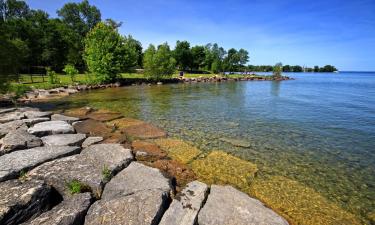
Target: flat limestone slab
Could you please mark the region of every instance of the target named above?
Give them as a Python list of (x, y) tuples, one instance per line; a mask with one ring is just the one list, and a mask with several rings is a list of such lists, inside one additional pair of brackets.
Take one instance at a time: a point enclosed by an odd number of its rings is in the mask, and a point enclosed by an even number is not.
[(16, 224), (21, 223), (25, 221), (34, 216), (36, 216), (47, 210), (51, 207), (51, 188), (42, 181), (32, 180), (33, 181), (21, 182), (18, 180), (11, 180), (0, 183), (0, 224)]
[(168, 193), (172, 190), (170, 182), (159, 170), (151, 167), (146, 166), (137, 162), (132, 162), (128, 167), (123, 170), (114, 177), (111, 180), (106, 186), (103, 193), (102, 199), (110, 199), (114, 198), (118, 195), (127, 195), (141, 191), (156, 189), (166, 193)]
[(28, 129), (28, 132), (35, 135), (40, 136), (56, 134), (65, 134), (74, 133), (75, 130), (74, 129), (71, 125), (64, 121), (46, 121), (48, 122), (43, 122), (35, 124), (34, 126)]
[(45, 112), (37, 111), (31, 110), (33, 111), (28, 111), (24, 112), (25, 116), (29, 119), (44, 117), (48, 117), (52, 115), (52, 112)]
[(84, 134), (59, 134), (55, 135), (45, 136), (41, 138), (45, 146), (81, 146), (86, 137), (86, 135)]
[(89, 146), (100, 142), (104, 140), (104, 138), (102, 137), (90, 137), (86, 138), (82, 144), (82, 148), (85, 148)]
[(199, 213), (198, 216), (198, 225), (216, 225), (220, 224), (231, 225), (288, 225), (287, 221), (270, 209), (266, 207), (258, 200), (254, 199), (230, 186), (224, 186), (212, 185), (211, 190), (206, 203)]
[(12, 131), (7, 134), (2, 140), (2, 145), (0, 149), (0, 156), (7, 153), (17, 150), (20, 150), (30, 148), (38, 147), (42, 145), (42, 143), (41, 139), (35, 136), (30, 134), (24, 129), (17, 129), (19, 130)]
[(99, 111), (92, 112), (86, 116), (88, 117), (88, 118), (99, 121), (104, 122), (113, 120), (118, 119), (123, 117), (124, 116), (120, 113), (110, 111), (106, 110), (97, 110)]
[(136, 139), (149, 139), (166, 137), (166, 135), (167, 135), (165, 131), (157, 127), (147, 123), (141, 123), (143, 124), (135, 125), (123, 128), (122, 131), (127, 134), (127, 135)]
[(163, 192), (153, 189), (135, 193), (131, 195), (123, 196), (117, 198), (97, 201), (90, 208), (85, 219), (85, 225), (157, 225), (166, 208), (166, 204), (168, 200), (168, 196)]
[(33, 220), (23, 224), (24, 225), (70, 225), (83, 224), (86, 213), (90, 206), (92, 201), (91, 193), (83, 193), (81, 194), (76, 194), (69, 198), (65, 200), (50, 210), (42, 214), (38, 217)]
[(197, 220), (198, 213), (201, 208), (206, 197), (208, 192), (208, 186), (205, 184), (198, 181), (193, 181), (187, 185), (187, 187), (183, 189), (181, 193), (177, 195), (175, 199), (174, 199), (166, 212), (165, 212), (159, 225), (195, 225)]
[(10, 179), (18, 177), (20, 172), (31, 169), (43, 163), (59, 158), (79, 153), (80, 149), (79, 147), (61, 146), (55, 146), (51, 147), (38, 147), (26, 150), (12, 152), (6, 155), (0, 156), (0, 181), (4, 181)]
[(20, 120), (25, 118), (25, 114), (23, 112), (19, 112), (15, 111), (17, 112), (10, 112), (2, 114), (0, 118), (0, 123), (5, 123), (16, 120)]
[(112, 130), (103, 123), (101, 122), (90, 119), (82, 121), (80, 121), (73, 124), (75, 125), (73, 125), (75, 129), (78, 133), (83, 133), (88, 135), (89, 136), (100, 136), (105, 138), (110, 136), (110, 134)]
[(23, 119), (22, 121), (28, 125), (29, 126), (31, 126), (41, 122), (45, 122), (50, 120), (50, 118), (48, 117), (41, 117), (39, 118)]
[(7, 134), (11, 131), (13, 131), (20, 128), (27, 130), (27, 127), (25, 123), (21, 120), (17, 120), (9, 122), (2, 124), (0, 124), (0, 138), (4, 137)]
[(131, 154), (131, 150), (123, 148), (121, 145), (113, 144), (100, 144), (96, 145), (93, 145), (83, 150), (81, 154), (63, 158), (48, 162), (35, 168), (28, 173), (28, 177), (32, 178), (45, 180), (49, 184), (55, 188), (62, 196), (70, 196), (69, 190), (67, 188), (67, 183), (73, 180), (76, 180), (90, 187), (95, 197), (99, 198), (103, 192), (104, 185), (107, 180), (103, 173), (104, 170), (108, 170), (110, 174), (108, 175), (113, 175), (127, 166), (133, 159), (133, 155)]
[(79, 118), (75, 117), (72, 117), (59, 114), (54, 114), (51, 116), (51, 120), (54, 121), (65, 121), (69, 123), (69, 124), (73, 124), (71, 123), (75, 122), (79, 121)]

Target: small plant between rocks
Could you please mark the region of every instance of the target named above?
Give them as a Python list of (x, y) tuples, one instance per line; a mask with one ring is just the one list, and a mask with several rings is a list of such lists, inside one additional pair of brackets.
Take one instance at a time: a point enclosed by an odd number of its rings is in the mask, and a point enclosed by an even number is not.
[(21, 170), (19, 175), (19, 179), (21, 182), (25, 182), (27, 178), (27, 171), (23, 170)]
[(77, 180), (73, 180), (69, 182), (68, 181), (67, 186), (71, 195), (90, 191), (90, 188), (85, 184), (84, 184), (81, 182)]
[(109, 181), (112, 177), (111, 171), (108, 167), (108, 166), (105, 165), (103, 168), (102, 172), (103, 178), (105, 182)]

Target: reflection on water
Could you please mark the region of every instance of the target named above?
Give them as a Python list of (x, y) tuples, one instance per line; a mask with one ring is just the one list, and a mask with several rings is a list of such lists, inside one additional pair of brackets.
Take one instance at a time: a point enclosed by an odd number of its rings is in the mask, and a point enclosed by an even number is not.
[[(95, 107), (112, 109), (124, 113), (124, 115), (149, 121), (166, 129), (170, 135), (189, 141), (203, 151), (222, 150), (257, 164), (259, 179), (276, 176), (294, 180), (316, 191), (332, 202), (362, 218), (368, 218), (375, 210), (375, 74), (322, 74), (306, 74), (294, 75), (297, 80), (282, 82), (242, 82), (185, 84), (153, 86), (142, 86), (100, 90), (74, 95), (43, 106), (49, 108), (57, 106), (63, 108), (78, 107), (87, 105)], [(222, 138), (237, 139), (252, 143), (248, 147), (237, 147), (228, 142), (221, 141)]]

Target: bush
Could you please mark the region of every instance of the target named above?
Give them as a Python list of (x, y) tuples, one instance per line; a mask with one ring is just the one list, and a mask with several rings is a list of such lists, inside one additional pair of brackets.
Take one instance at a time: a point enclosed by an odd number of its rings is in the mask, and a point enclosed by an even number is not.
[(282, 69), (283, 71), (282, 63), (278, 63), (274, 66), (273, 71), (273, 76), (278, 78), (281, 77)]
[(49, 82), (52, 84), (56, 84), (61, 82), (60, 81), (55, 71), (53, 71), (50, 67), (46, 67), (46, 73), (49, 78)]
[(78, 70), (72, 65), (71, 64), (67, 64), (64, 68), (63, 71), (68, 75), (71, 77), (72, 82), (75, 82), (75, 78), (78, 73)]
[(150, 45), (144, 54), (144, 64), (145, 74), (148, 79), (159, 80), (163, 78), (170, 78), (173, 74), (175, 70), (176, 60), (172, 57), (172, 53), (167, 43), (158, 46), (157, 50), (154, 45)]

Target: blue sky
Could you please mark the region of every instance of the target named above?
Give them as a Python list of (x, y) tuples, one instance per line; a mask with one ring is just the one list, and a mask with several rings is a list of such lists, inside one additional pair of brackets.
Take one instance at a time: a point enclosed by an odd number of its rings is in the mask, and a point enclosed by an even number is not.
[[(130, 34), (142, 42), (145, 49), (150, 43), (159, 44), (166, 41), (173, 47), (177, 40), (187, 40), (194, 45), (201, 45), (211, 42), (215, 42), (227, 49), (232, 47), (247, 49), (250, 54), (250, 64), (274, 64), (278, 62), (285, 64), (296, 64), (310, 66), (318, 65), (333, 64), (341, 70), (375, 71), (375, 0), (240, 0), (172, 0), (168, 1), (158, 0), (147, 1), (143, 0), (91, 0), (90, 3), (95, 5), (101, 10), (103, 19), (108, 18), (123, 22), (120, 32), (124, 34)], [(26, 0), (30, 7), (46, 10), (52, 17), (56, 17), (56, 10), (60, 8), (67, 2), (77, 2), (79, 1), (56, 0)]]

